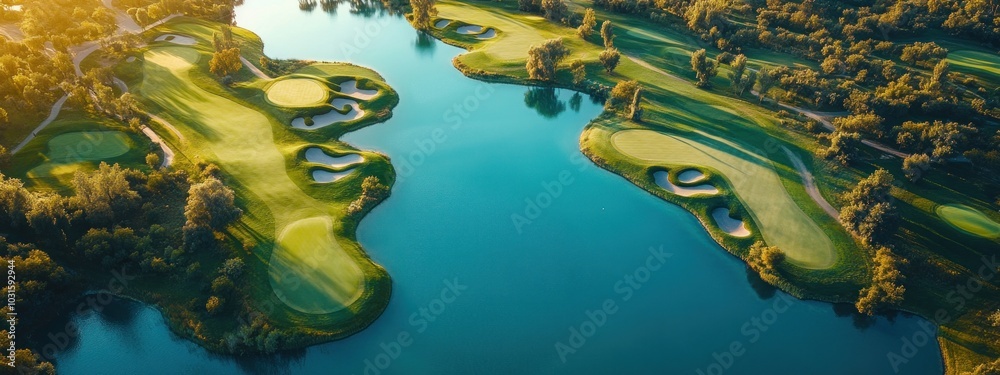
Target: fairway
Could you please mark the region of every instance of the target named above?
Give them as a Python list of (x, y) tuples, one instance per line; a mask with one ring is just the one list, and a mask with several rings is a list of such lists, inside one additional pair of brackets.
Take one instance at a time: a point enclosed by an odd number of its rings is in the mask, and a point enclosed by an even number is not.
[(961, 51), (956, 51), (948, 53), (948, 62), (957, 70), (976, 75), (995, 84), (1000, 84), (1000, 57), (985, 53), (973, 51), (963, 50)]
[(328, 96), (328, 89), (322, 84), (315, 80), (303, 78), (293, 78), (280, 80), (272, 84), (267, 90), (267, 100), (275, 105), (289, 108), (317, 106), (323, 104), (326, 100)]
[(342, 309), (349, 305), (361, 295), (364, 278), (362, 271), (343, 250), (332, 236), (332, 221), (327, 217), (315, 217), (297, 221), (287, 226), (278, 237), (277, 245), (270, 258), (269, 276), (272, 287), (278, 297), (289, 306), (301, 312), (313, 314), (331, 313)]
[(958, 204), (945, 204), (937, 207), (936, 212), (942, 219), (954, 227), (962, 231), (976, 236), (988, 238), (1000, 238), (1000, 224), (992, 220), (981, 212), (969, 206)]
[[(271, 123), (262, 113), (218, 95), (205, 91), (188, 77), (201, 55), (197, 50), (187, 47), (152, 48), (145, 54), (144, 79), (138, 91), (169, 113), (187, 119), (178, 129), (216, 163), (264, 202), (273, 216), (276, 238), (285, 238), (284, 244), (272, 252), (272, 258), (283, 263), (268, 265), (284, 277), (297, 277), (302, 280), (314, 280), (316, 273), (307, 267), (294, 266), (288, 262), (310, 253), (325, 255), (323, 266), (332, 270), (360, 269), (355, 260), (337, 245), (330, 228), (333, 207), (306, 194), (289, 178), (284, 158), (274, 143)], [(298, 310), (304, 306), (317, 312), (328, 311), (345, 302), (344, 298), (334, 298), (332, 288), (321, 294), (329, 299), (312, 301), (308, 306), (293, 298), (291, 307)], [(297, 276), (288, 274), (288, 270), (300, 270), (306, 273)], [(307, 233), (312, 237), (289, 240), (301, 233)], [(274, 255), (275, 252), (291, 252), (286, 255)], [(299, 241), (318, 241), (311, 245)], [(311, 217), (313, 221), (300, 221)]]
[(733, 143), (728, 144), (739, 156), (710, 147), (693, 140), (684, 139), (649, 130), (624, 130), (612, 135), (612, 145), (621, 153), (639, 159), (648, 161), (709, 167), (719, 171), (729, 180), (738, 196), (746, 203), (751, 214), (769, 245), (776, 246), (783, 250), (790, 261), (804, 268), (821, 269), (832, 267), (836, 262), (836, 251), (832, 242), (815, 223), (796, 205), (783, 186), (772, 166), (771, 161), (756, 153), (748, 151)]
[(27, 176), (33, 178), (54, 176), (74, 173), (79, 167), (79, 162), (105, 160), (123, 155), (130, 150), (129, 139), (125, 133), (118, 131), (83, 131), (81, 132), (72, 132), (58, 135), (49, 140), (47, 144), (48, 149), (45, 155), (47, 161), (28, 171)]

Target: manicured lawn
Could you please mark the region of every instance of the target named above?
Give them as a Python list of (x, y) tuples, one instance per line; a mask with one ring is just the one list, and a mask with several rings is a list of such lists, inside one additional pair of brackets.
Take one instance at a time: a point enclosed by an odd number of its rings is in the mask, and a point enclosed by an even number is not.
[(279, 106), (294, 108), (299, 107), (309, 107), (319, 105), (326, 101), (329, 91), (323, 84), (311, 79), (297, 78), (279, 80), (273, 83), (267, 90), (267, 99), (272, 103)]
[(276, 247), (269, 260), (271, 283), (276, 295), (289, 306), (304, 313), (317, 314), (331, 313), (346, 308), (359, 297), (364, 285), (364, 273), (334, 239), (332, 223), (330, 217), (314, 217), (296, 221), (286, 226), (278, 237)]
[(955, 70), (976, 76), (995, 85), (1000, 84), (1000, 57), (999, 55), (967, 50), (960, 50), (958, 51), (950, 51), (948, 55), (948, 61)]
[(955, 227), (963, 231), (976, 236), (990, 238), (996, 238), (1000, 237), (1000, 224), (992, 220), (981, 212), (969, 206), (958, 204), (940, 205), (936, 210), (937, 214), (944, 220)]
[(707, 142), (725, 142), (711, 137), (680, 137), (648, 130), (623, 130), (612, 135), (611, 140), (615, 148), (625, 155), (647, 162), (706, 167), (718, 171), (729, 180), (739, 198), (746, 203), (765, 240), (785, 252), (789, 260), (802, 267), (820, 269), (832, 267), (836, 261), (836, 250), (830, 240), (816, 224), (797, 205), (784, 188), (769, 159), (736, 143), (728, 142), (722, 147), (711, 147), (703, 144)]

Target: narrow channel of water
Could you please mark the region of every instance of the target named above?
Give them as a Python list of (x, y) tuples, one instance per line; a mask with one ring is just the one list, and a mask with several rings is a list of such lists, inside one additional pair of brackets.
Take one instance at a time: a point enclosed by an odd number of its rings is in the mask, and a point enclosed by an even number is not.
[[(375, 12), (353, 14), (345, 3), (333, 12), (299, 10), (293, 2), (250, 0), (238, 9), (238, 24), (260, 34), (271, 57), (347, 61), (377, 69), (402, 96), (391, 120), (347, 135), (346, 142), (389, 154), (400, 176), (391, 198), (364, 219), (357, 237), (373, 258), (388, 269), (394, 280), (392, 301), (382, 317), (369, 328), (345, 340), (312, 347), (299, 356), (238, 359), (214, 355), (170, 333), (157, 310), (132, 302), (115, 303), (107, 313), (74, 317), (82, 336), (58, 357), (57, 369), (64, 374), (115, 373), (248, 373), (409, 374), (620, 373), (757, 374), (765, 373), (856, 374), (892, 373), (887, 353), (900, 351), (903, 337), (920, 336), (922, 319), (906, 316), (863, 324), (832, 304), (796, 300), (760, 284), (741, 263), (714, 243), (692, 215), (645, 192), (617, 176), (592, 165), (577, 151), (581, 127), (601, 112), (601, 106), (567, 91), (544, 92), (513, 85), (486, 84), (462, 77), (449, 60), (463, 51), (417, 34), (403, 19)], [(941, 374), (941, 357), (933, 339), (898, 371), (907, 374)]]

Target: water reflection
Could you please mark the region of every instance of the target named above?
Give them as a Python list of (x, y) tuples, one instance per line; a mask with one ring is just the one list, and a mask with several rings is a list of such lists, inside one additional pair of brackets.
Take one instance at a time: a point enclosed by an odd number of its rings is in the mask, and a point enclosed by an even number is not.
[(558, 94), (554, 88), (548, 87), (534, 87), (527, 90), (524, 95), (524, 102), (527, 107), (535, 109), (538, 114), (548, 119), (556, 118), (558, 115), (566, 110), (566, 103), (558, 98)]
[(417, 36), (414, 44), (418, 53), (422, 55), (433, 55), (435, 45), (436, 45), (434, 37), (422, 31), (416, 31)]
[(575, 112), (579, 112), (581, 108), (582, 100), (582, 96), (579, 92), (575, 92), (573, 96), (571, 98), (569, 102), (570, 108)]

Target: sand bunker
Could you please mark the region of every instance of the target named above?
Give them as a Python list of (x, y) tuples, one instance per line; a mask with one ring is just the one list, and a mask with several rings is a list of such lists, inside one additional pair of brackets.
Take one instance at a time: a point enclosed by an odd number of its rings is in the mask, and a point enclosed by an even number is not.
[(130, 63), (136, 61), (136, 57), (134, 56), (129, 56), (125, 61)]
[(681, 196), (688, 197), (698, 195), (713, 195), (719, 193), (718, 189), (711, 185), (700, 185), (689, 187), (675, 185), (668, 180), (668, 171), (656, 171), (653, 176), (657, 185), (674, 194)]
[(155, 41), (165, 41), (176, 44), (181, 45), (186, 45), (188, 46), (196, 44), (196, 40), (191, 37), (173, 34), (165, 34), (156, 38)]
[(463, 34), (479, 34), (483, 32), (483, 28), (482, 26), (474, 25), (469, 25), (467, 26), (462, 26), (458, 28), (457, 27), (457, 32)]
[(356, 80), (350, 80), (340, 84), (340, 92), (348, 96), (359, 99), (364, 100), (368, 100), (374, 97), (378, 94), (378, 90), (372, 90), (358, 89)]
[(305, 153), (305, 157), (308, 162), (323, 164), (335, 168), (341, 168), (350, 166), (364, 161), (364, 158), (359, 154), (349, 154), (342, 156), (332, 156), (326, 153), (323, 149), (316, 147), (309, 147)]
[(988, 238), (1000, 238), (1000, 223), (997, 223), (981, 212), (969, 206), (958, 204), (947, 204), (936, 207), (936, 212), (945, 222), (962, 231), (976, 236)]
[(746, 228), (746, 224), (742, 221), (734, 219), (729, 216), (730, 210), (727, 208), (720, 208), (713, 209), (712, 214), (713, 218), (719, 227), (721, 229), (730, 235), (737, 237), (747, 237), (752, 233)]
[(443, 19), (438, 21), (437, 21), (434, 26), (434, 27), (439, 29), (443, 28), (447, 26), (451, 23), (451, 20)]
[(353, 172), (353, 170), (343, 171), (331, 171), (318, 169), (312, 171), (312, 177), (316, 182), (323, 183), (329, 183), (337, 181), (345, 177)]
[(361, 109), (358, 103), (353, 100), (340, 98), (336, 98), (330, 103), (334, 108), (341, 109), (345, 107), (351, 107), (347, 113), (341, 113), (336, 110), (331, 110), (330, 112), (312, 117), (313, 125), (306, 125), (305, 118), (301, 117), (293, 119), (292, 126), (298, 129), (315, 129), (325, 127), (335, 123), (356, 120), (364, 116), (365, 111)]
[(678, 180), (683, 183), (694, 183), (705, 179), (705, 175), (700, 171), (696, 169), (690, 169), (682, 172), (678, 175)]
[(490, 39), (495, 37), (496, 33), (495, 29), (489, 28), (491, 29), (487, 29), (487, 31), (481, 34), (477, 35), (478, 40), (479, 39)]

